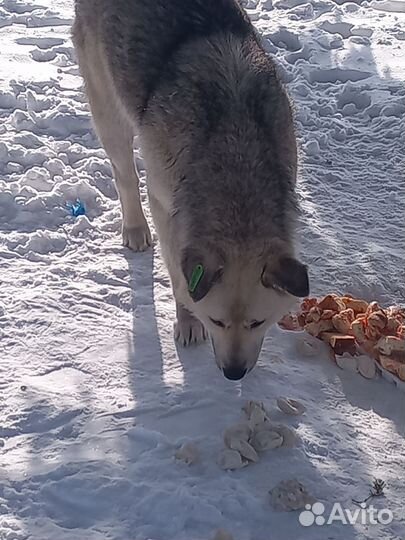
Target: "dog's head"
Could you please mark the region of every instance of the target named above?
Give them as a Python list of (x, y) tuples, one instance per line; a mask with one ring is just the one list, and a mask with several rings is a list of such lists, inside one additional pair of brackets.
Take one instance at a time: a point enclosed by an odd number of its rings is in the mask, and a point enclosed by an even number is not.
[(267, 329), (281, 318), (293, 305), (298, 297), (306, 297), (309, 292), (309, 282), (306, 266), (291, 256), (275, 250), (260, 256), (244, 254), (228, 258), (213, 250), (205, 250), (197, 248), (188, 248), (183, 252), (182, 269), (188, 289), (189, 307), (203, 323), (210, 334), (217, 364), (227, 378), (234, 380), (240, 379), (253, 368), (257, 361)]

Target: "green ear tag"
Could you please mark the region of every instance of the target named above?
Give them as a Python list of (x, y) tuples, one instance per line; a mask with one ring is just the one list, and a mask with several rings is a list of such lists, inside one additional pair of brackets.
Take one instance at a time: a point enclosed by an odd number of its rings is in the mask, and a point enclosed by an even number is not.
[(197, 264), (193, 270), (189, 283), (189, 292), (193, 293), (196, 289), (203, 276), (204, 272), (204, 268), (201, 264)]

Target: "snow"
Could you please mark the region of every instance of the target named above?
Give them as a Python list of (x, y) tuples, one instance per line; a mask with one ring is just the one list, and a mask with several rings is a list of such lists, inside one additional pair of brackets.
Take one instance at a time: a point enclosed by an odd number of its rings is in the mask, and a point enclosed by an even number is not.
[[(157, 242), (151, 251), (136, 255), (121, 247), (119, 204), (108, 161), (93, 132), (70, 39), (73, 8), (67, 0), (4, 0), (0, 7), (0, 493), (0, 538), (6, 540), (211, 540), (219, 527), (231, 532), (236, 540), (321, 540), (399, 539), (405, 536), (404, 492), (405, 478), (405, 393), (382, 378), (370, 381), (334, 366), (322, 344), (316, 344), (316, 358), (308, 356), (301, 334), (290, 334), (275, 327), (268, 335), (258, 367), (241, 383), (226, 381), (216, 369), (209, 345), (187, 350), (175, 347), (172, 336), (174, 304)], [(274, 54), (295, 104), (301, 159), (299, 190), (302, 207), (301, 250), (310, 267), (314, 294), (346, 291), (384, 304), (404, 303), (405, 185), (403, 176), (405, 96), (404, 32), (405, 4), (402, 0), (350, 2), (326, 0), (248, 0), (248, 12), (263, 35), (265, 49)], [(239, 471), (223, 472), (216, 463), (224, 430), (240, 420), (242, 405), (249, 399), (264, 401), (275, 419), (298, 429), (299, 447), (269, 451), (257, 463)], [(297, 478), (314, 498), (330, 509), (335, 501), (353, 510), (352, 498), (366, 498), (374, 476), (387, 481), (386, 496), (373, 501), (376, 507), (389, 509), (395, 514), (392, 524), (300, 526), (297, 513), (277, 512), (271, 508), (269, 491), (281, 481)], [(287, 417), (276, 410), (276, 399), (282, 395), (300, 400), (308, 410), (304, 417)], [(174, 459), (175, 451), (188, 442), (198, 446), (201, 461), (189, 466)], [(79, 198), (85, 203), (87, 215), (72, 219), (65, 205)], [(149, 217), (141, 153), (136, 149), (135, 158), (142, 177), (142, 199)]]

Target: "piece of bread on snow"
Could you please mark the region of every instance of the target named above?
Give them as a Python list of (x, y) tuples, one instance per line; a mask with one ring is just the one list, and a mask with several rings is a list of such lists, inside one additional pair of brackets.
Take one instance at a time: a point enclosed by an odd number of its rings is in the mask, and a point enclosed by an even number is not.
[(405, 340), (398, 337), (392, 336), (387, 336), (380, 338), (377, 344), (378, 351), (385, 356), (392, 356), (397, 360), (401, 361), (405, 363)]
[(388, 319), (387, 315), (384, 311), (380, 309), (371, 313), (367, 318), (367, 323), (369, 327), (376, 331), (380, 331), (384, 330), (387, 325)]
[(388, 334), (389, 335), (397, 335), (398, 331), (400, 330), (401, 324), (398, 319), (392, 316), (388, 316), (387, 318), (387, 322), (384, 333)]
[(366, 315), (368, 316), (373, 313), (379, 311), (383, 310), (382, 309), (379, 304), (375, 301), (372, 301), (368, 306), (366, 310)]
[(380, 355), (379, 357), (379, 361), (382, 367), (391, 373), (395, 375), (403, 381), (405, 381), (405, 364), (402, 363), (388, 356)]
[(353, 309), (345, 309), (339, 313), (335, 314), (332, 318), (333, 325), (338, 332), (344, 334), (349, 334), (351, 331), (351, 324), (355, 318)]
[(373, 358), (378, 359), (379, 353), (378, 349), (376, 347), (376, 341), (374, 340), (365, 340), (365, 341), (361, 343), (361, 347), (367, 354)]
[(322, 312), (319, 307), (315, 306), (310, 309), (305, 318), (305, 322), (308, 324), (314, 322), (319, 322), (321, 318)]
[(380, 329), (373, 327), (368, 324), (368, 321), (366, 321), (365, 328), (365, 334), (367, 339), (371, 341), (377, 342), (380, 338), (382, 335), (382, 333)]
[(331, 320), (336, 313), (334, 310), (324, 310), (321, 314), (321, 320)]
[(319, 302), (318, 307), (321, 311), (330, 310), (331, 310), (335, 312), (339, 312), (345, 309), (346, 307), (344, 303), (341, 298), (336, 295), (331, 294), (326, 296)]
[(278, 326), (279, 326), (285, 330), (293, 331), (300, 330), (300, 325), (298, 321), (297, 315), (290, 313), (289, 313), (282, 317), (282, 319), (278, 322)]
[(333, 326), (332, 320), (321, 320), (318, 322), (312, 322), (308, 324), (305, 325), (304, 329), (311, 335), (315, 337), (318, 337), (321, 333), (326, 332), (332, 331), (334, 327)]
[(404, 323), (405, 321), (405, 309), (397, 306), (391, 306), (386, 310), (388, 317), (393, 317), (397, 319), (400, 323)]
[(358, 343), (362, 343), (366, 341), (367, 337), (365, 331), (365, 316), (363, 316), (355, 319), (351, 324), (351, 332), (355, 337), (358, 342)]
[(317, 306), (318, 302), (317, 298), (305, 298), (302, 302), (300, 307), (301, 311), (301, 312), (306, 313), (313, 307)]
[(357, 353), (357, 349), (356, 342), (354, 336), (337, 334), (333, 332), (325, 332), (320, 335), (322, 340), (327, 342), (332, 348), (336, 355), (343, 355), (345, 352), (353, 356)]
[(345, 296), (340, 298), (343, 303), (344, 303), (346, 308), (354, 309), (352, 310), (357, 314), (361, 314), (366, 312), (368, 307), (368, 303), (366, 301)]

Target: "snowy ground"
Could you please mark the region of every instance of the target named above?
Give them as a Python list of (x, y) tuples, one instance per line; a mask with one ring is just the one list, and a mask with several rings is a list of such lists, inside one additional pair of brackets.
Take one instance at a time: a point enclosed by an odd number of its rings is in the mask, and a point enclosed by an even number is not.
[[(146, 254), (133, 254), (120, 246), (120, 211), (108, 161), (93, 134), (69, 35), (73, 7), (66, 0), (1, 0), (0, 7), (0, 540), (210, 540), (219, 526), (230, 530), (236, 540), (405, 539), (405, 394), (383, 380), (369, 381), (337, 369), (320, 349), (319, 359), (303, 359), (297, 345), (302, 336), (275, 329), (268, 336), (259, 365), (240, 385), (224, 380), (216, 368), (208, 345), (188, 350), (177, 349), (172, 338), (173, 304), (167, 274), (156, 246)], [(357, 3), (327, 0), (279, 0), (275, 2), (248, 0), (249, 14), (264, 36), (267, 49), (276, 56), (295, 104), (302, 153), (300, 184), (303, 211), (302, 248), (304, 259), (310, 263), (314, 293), (345, 291), (384, 303), (404, 303), (405, 201), (403, 172), (405, 97), (405, 0), (386, 0)], [(259, 463), (237, 472), (223, 472), (215, 462), (224, 429), (240, 418), (240, 406), (248, 399), (262, 400), (274, 410), (274, 399), (282, 394), (300, 399), (308, 409), (306, 416), (287, 422), (297, 428), (301, 440), (297, 449), (268, 451)], [(280, 480), (297, 477), (328, 510), (336, 501), (353, 510), (352, 498), (366, 498), (373, 477), (381, 477), (389, 484), (385, 496), (374, 503), (395, 513), (392, 524), (300, 526), (297, 513), (274, 512), (267, 492)], [(190, 467), (174, 461), (173, 454), (181, 442), (194, 439), (202, 451), (201, 464)], [(87, 204), (87, 217), (69, 218), (64, 206), (78, 197)], [(136, 152), (137, 167), (144, 173), (140, 154)]]

